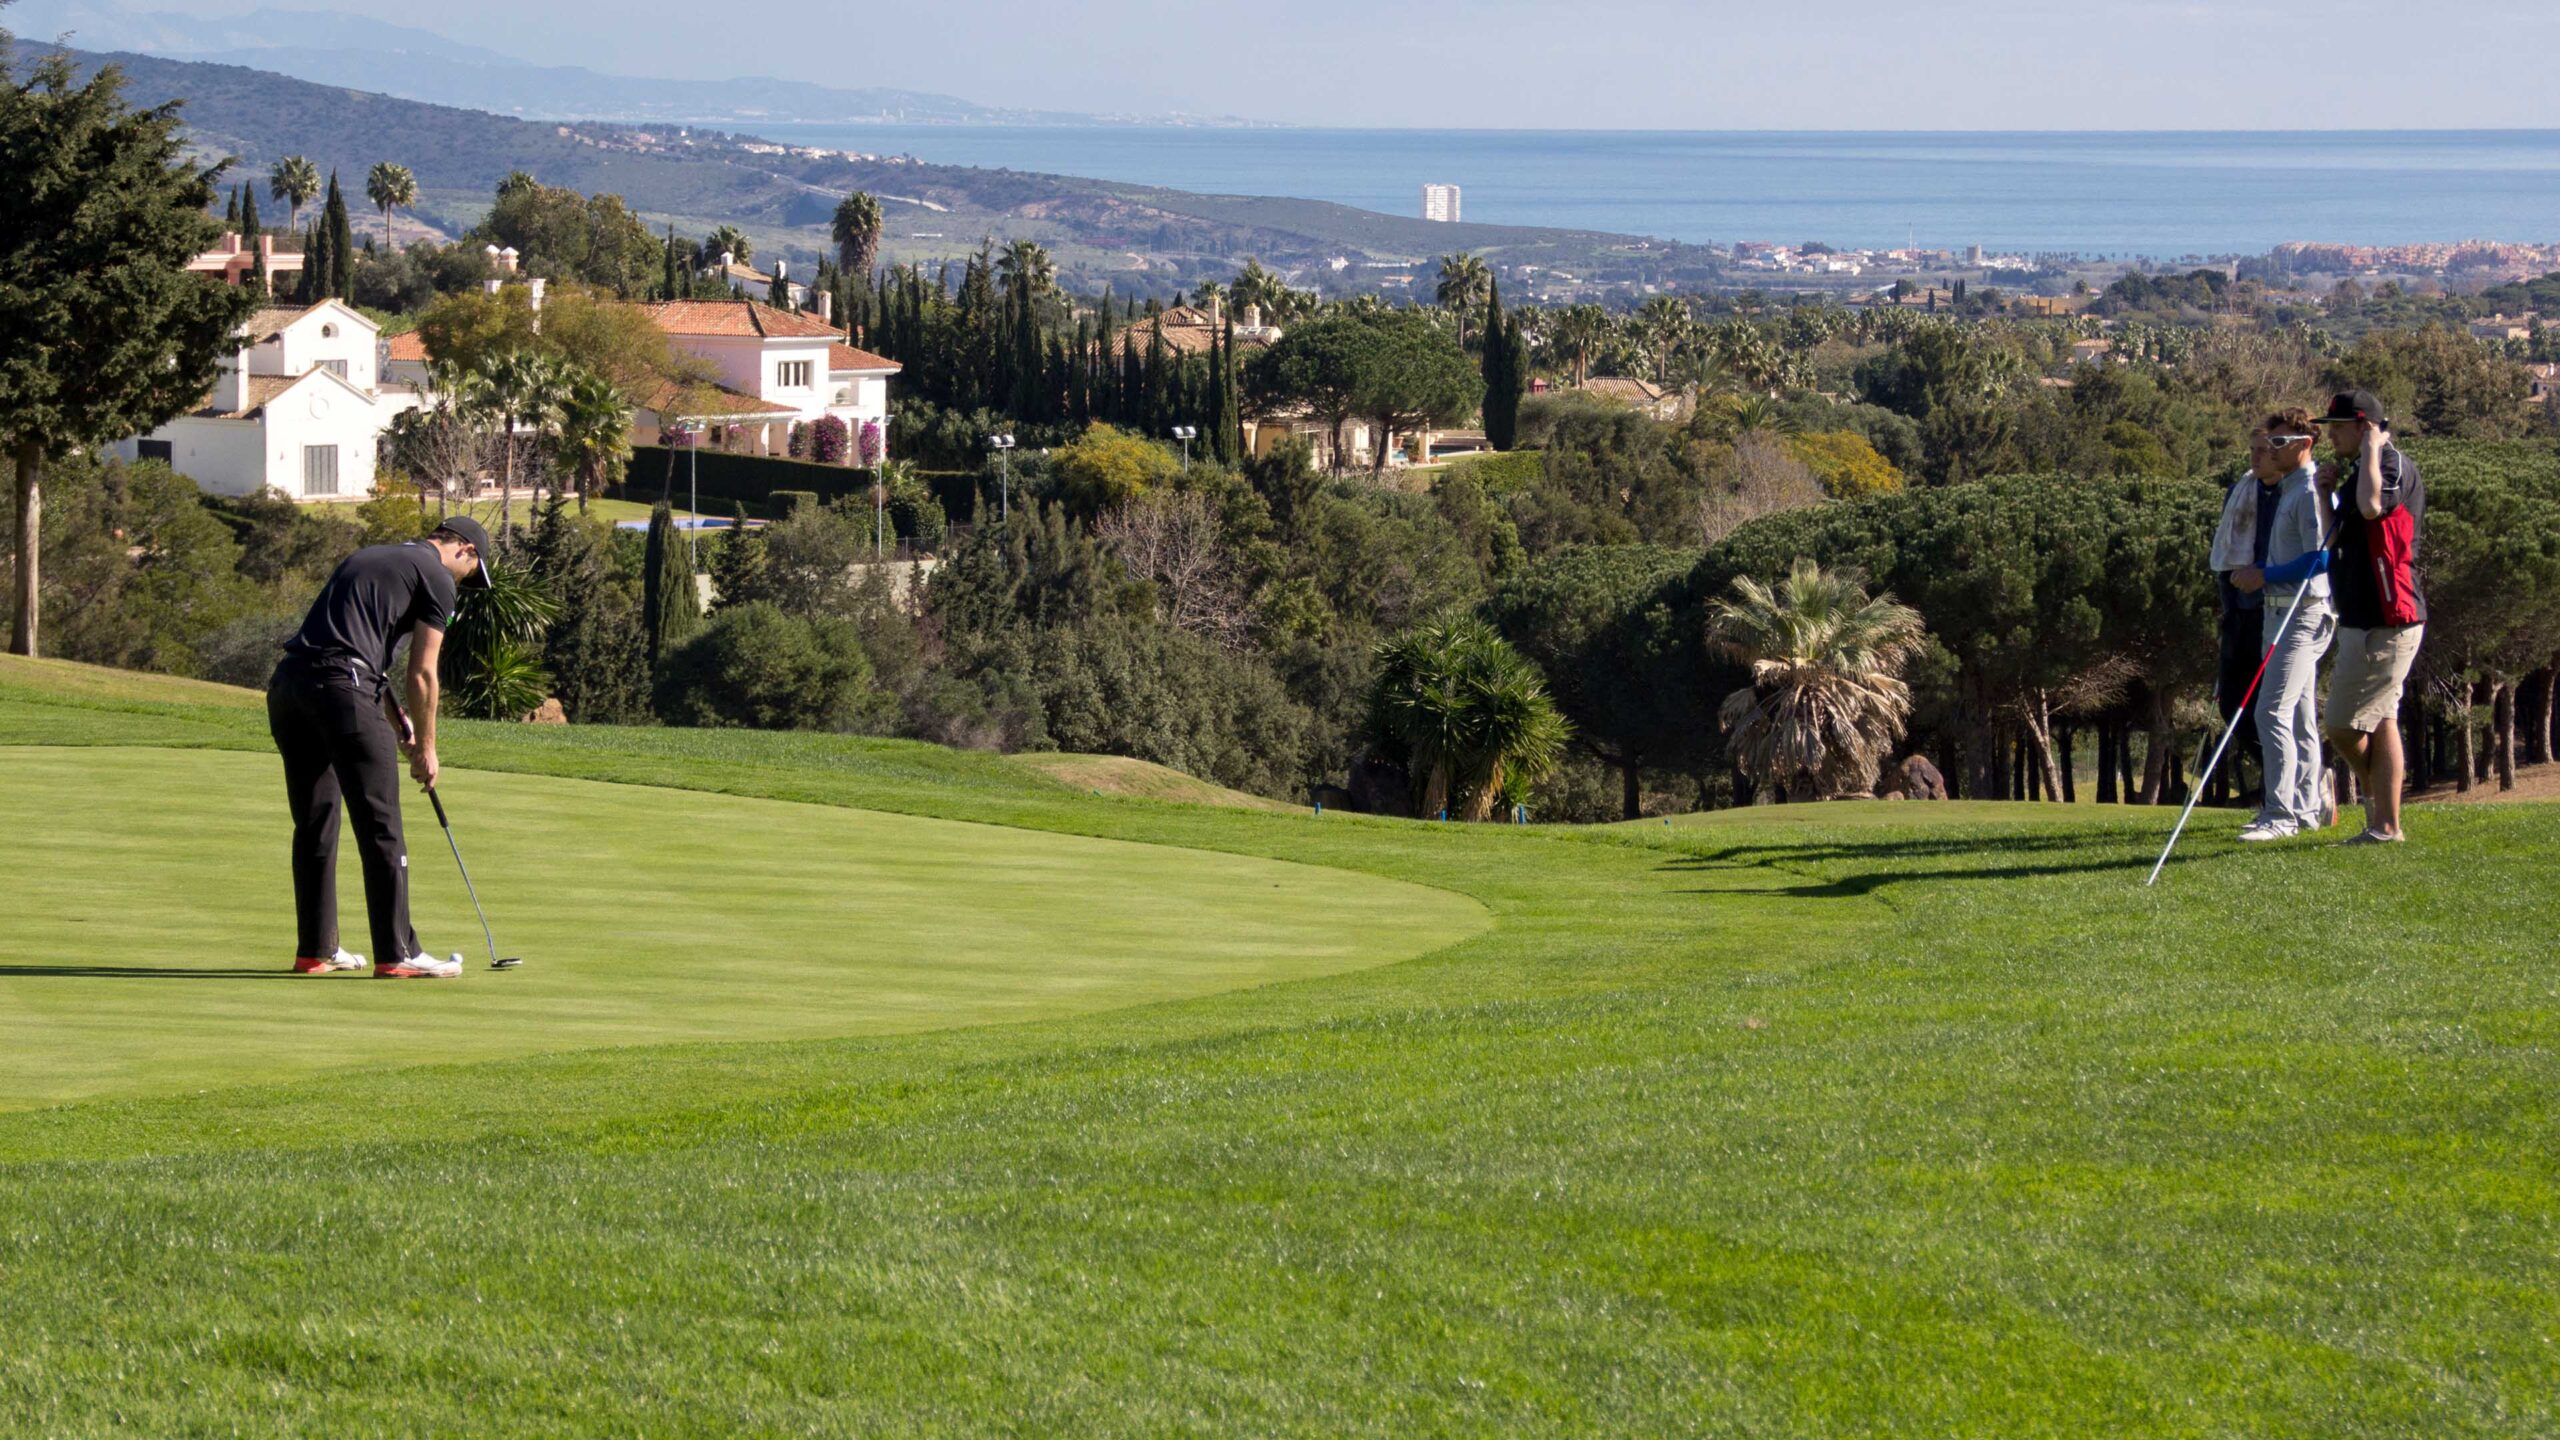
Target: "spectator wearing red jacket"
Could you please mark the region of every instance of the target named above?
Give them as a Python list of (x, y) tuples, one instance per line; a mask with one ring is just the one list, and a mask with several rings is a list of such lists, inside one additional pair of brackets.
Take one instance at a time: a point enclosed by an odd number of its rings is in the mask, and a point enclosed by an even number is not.
[(2406, 758), (2396, 713), (2421, 641), (2428, 612), (2415, 563), (2425, 505), (2424, 481), (2416, 465), (2391, 442), (2389, 423), (2379, 402), (2366, 391), (2337, 394), (2321, 420), (2332, 448), (2343, 464), (2338, 487), (2338, 516), (2330, 572), (2339, 625), (2325, 723), (2331, 745), (2356, 775), (2366, 796), (2367, 826), (2349, 844), (2402, 842), (2401, 796)]

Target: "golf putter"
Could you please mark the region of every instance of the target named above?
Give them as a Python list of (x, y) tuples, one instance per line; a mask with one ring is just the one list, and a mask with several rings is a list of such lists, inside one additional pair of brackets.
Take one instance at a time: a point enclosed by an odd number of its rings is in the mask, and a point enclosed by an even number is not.
[(521, 957), (499, 958), (484, 910), (477, 897), (476, 889), (461, 856), (438, 792), (430, 786), (427, 791), (440, 826), (447, 839), (483, 930), (490, 958), (490, 969), (507, 970), (519, 967), (523, 962)]

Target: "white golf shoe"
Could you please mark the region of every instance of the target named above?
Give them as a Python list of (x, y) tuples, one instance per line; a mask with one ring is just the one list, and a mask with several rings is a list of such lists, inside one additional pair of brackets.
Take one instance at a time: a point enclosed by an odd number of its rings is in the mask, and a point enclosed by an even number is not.
[(457, 978), (464, 969), (461, 957), (458, 953), (447, 959), (437, 959), (432, 954), (422, 953), (399, 963), (375, 967), (374, 978)]
[(2290, 838), (2300, 833), (2299, 828), (2293, 821), (2277, 819), (2264, 819), (2251, 822), (2239, 832), (2238, 839), (2245, 842), (2263, 842)]
[(294, 972), (300, 974), (322, 974), (363, 969), (367, 964), (364, 956), (353, 954), (340, 946), (331, 957), (297, 957), (293, 966)]

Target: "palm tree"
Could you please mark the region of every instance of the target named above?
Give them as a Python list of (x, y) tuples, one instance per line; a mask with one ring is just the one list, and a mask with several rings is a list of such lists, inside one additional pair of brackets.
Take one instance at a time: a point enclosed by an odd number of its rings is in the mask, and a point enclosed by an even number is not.
[(590, 496), (601, 487), (605, 477), (630, 456), (629, 407), (619, 389), (606, 377), (583, 366), (566, 365), (555, 420), (549, 437), (555, 462), (574, 477), (580, 514), (586, 513)]
[(271, 197), (286, 202), (289, 207), (289, 230), (299, 233), (299, 207), (321, 191), (322, 181), (314, 162), (302, 155), (289, 155), (278, 160), (271, 170), (269, 184)]
[(1751, 667), (1752, 683), (1726, 697), (1719, 717), (1735, 764), (1765, 789), (1800, 785), (1825, 799), (1867, 792), (1910, 712), (1910, 693), (1899, 672), (1923, 648), (1923, 617), (1885, 593), (1869, 598), (1852, 572), (1829, 572), (1801, 557), (1774, 589), (1746, 576), (1734, 580), (1730, 595), (1715, 602), (1707, 636), (1714, 647)]
[(512, 171), (500, 181), (496, 189), (496, 197), (502, 201), (515, 195), (534, 191), (540, 188), (537, 180), (528, 172), (519, 169)]
[(1537, 669), (1485, 622), (1468, 615), (1425, 624), (1382, 643), (1375, 652), (1379, 671), (1370, 693), (1371, 738), (1405, 753), (1424, 816), (1450, 810), (1469, 820), (1486, 819), (1497, 799), (1525, 796), (1527, 786), (1554, 770), (1571, 731), (1547, 695)]
[[(742, 232), (732, 225), (724, 223), (712, 230), (705, 240), (704, 247), (707, 256), (714, 257), (727, 253), (737, 264), (744, 265), (751, 263), (753, 252), (753, 242)], [(721, 279), (724, 285), (728, 283), (725, 274)]]
[(1435, 296), (1437, 302), (1457, 316), (1459, 345), (1465, 347), (1468, 317), (1483, 310), (1492, 279), (1490, 269), (1482, 259), (1465, 251), (1441, 258)]
[(1008, 292), (1034, 304), (1043, 297), (1054, 281), (1056, 267), (1048, 252), (1034, 240), (1014, 239), (997, 258), (996, 266)]
[(385, 229), (384, 245), (387, 251), (391, 245), (391, 213), (394, 209), (414, 204), (419, 190), (413, 173), (407, 166), (384, 160), (372, 166), (367, 177), (367, 196), (383, 214)]
[(1635, 314), (1636, 328), (1650, 357), (1656, 383), (1666, 382), (1674, 359), (1690, 338), (1694, 325), (1688, 303), (1674, 295), (1658, 295), (1647, 301)]
[[(500, 537), (510, 528), (518, 427), (532, 426), (536, 451), (549, 452), (551, 436), (558, 422), (566, 380), (566, 368), (554, 357), (534, 351), (518, 350), (495, 357), (481, 368), (489, 407), (499, 418), (502, 447)], [(538, 504), (540, 487), (537, 475), (534, 498)]]
[(846, 273), (868, 281), (877, 258), (884, 223), (881, 208), (875, 198), (867, 192), (855, 191), (840, 201), (833, 214), (832, 237), (838, 248), (838, 267)]
[(1276, 319), (1287, 304), (1287, 287), (1279, 277), (1262, 266), (1257, 259), (1249, 258), (1228, 287), (1229, 298), (1239, 312), (1250, 306), (1258, 307), (1267, 322)]
[(1590, 354), (1606, 337), (1609, 326), (1607, 312), (1597, 304), (1583, 303), (1567, 307), (1556, 315), (1550, 331), (1550, 340), (1560, 354), (1570, 357), (1570, 367), (1577, 387), (1587, 380)]

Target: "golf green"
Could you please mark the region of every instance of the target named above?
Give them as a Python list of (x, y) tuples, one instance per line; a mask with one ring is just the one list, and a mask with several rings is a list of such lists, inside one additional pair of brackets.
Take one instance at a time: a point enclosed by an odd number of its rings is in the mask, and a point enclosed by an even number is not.
[[(490, 973), (477, 923), (430, 809), (412, 801), (407, 817), (415, 914), (422, 943), (473, 962), (460, 982), (372, 984), (361, 976), (295, 977), (282, 789), (271, 757), (171, 749), (0, 747), (0, 871), (16, 878), (0, 956), (0, 1108), (301, 1077), (339, 1089), (342, 1071), (609, 1045), (875, 1034), (1063, 1016), (1403, 960), (1487, 928), (1484, 907), (1448, 891), (1341, 870), (1210, 852), (709, 793), (514, 774), (450, 772), (442, 790), (503, 951), (527, 958), (522, 970)], [(343, 943), (369, 951), (355, 848), (342, 845)], [(404, 1081), (375, 1074), (363, 1089), (400, 1097)]]

